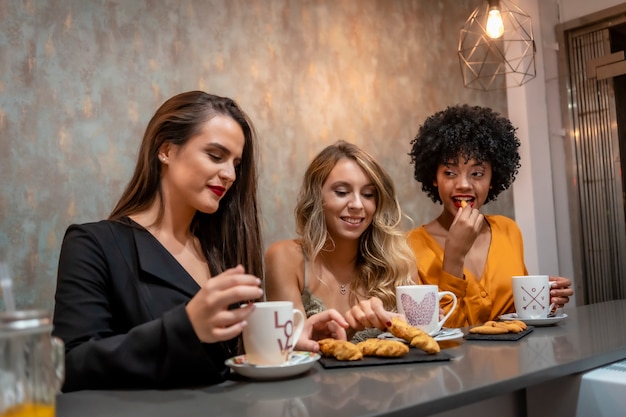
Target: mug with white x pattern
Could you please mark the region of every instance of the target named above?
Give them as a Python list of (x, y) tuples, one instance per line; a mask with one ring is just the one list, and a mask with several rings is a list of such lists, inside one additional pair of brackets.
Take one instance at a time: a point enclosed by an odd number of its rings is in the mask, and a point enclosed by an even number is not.
[(537, 319), (546, 318), (550, 310), (550, 283), (548, 275), (530, 275), (526, 276), (512, 276), (512, 286), (514, 298), (515, 309), (519, 318), (524, 319)]
[[(406, 318), (407, 322), (413, 326), (417, 327), (432, 336), (438, 333), (441, 329), (446, 321), (454, 311), (457, 305), (457, 297), (452, 292), (446, 291), (440, 291), (437, 285), (409, 285), (396, 287), (396, 301), (398, 313), (403, 314)], [(453, 300), (453, 305), (443, 319), (439, 321), (439, 301), (445, 296), (450, 296)]]

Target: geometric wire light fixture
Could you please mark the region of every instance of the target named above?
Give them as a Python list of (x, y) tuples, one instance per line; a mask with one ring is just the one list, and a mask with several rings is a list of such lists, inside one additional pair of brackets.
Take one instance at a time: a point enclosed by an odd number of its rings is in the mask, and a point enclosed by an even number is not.
[(483, 90), (489, 90), (519, 86), (531, 80), (536, 77), (535, 56), (536, 49), (533, 36), (531, 18), (516, 5), (507, 0), (485, 0), (469, 17), (461, 29), (459, 37), (458, 54), (465, 87)]

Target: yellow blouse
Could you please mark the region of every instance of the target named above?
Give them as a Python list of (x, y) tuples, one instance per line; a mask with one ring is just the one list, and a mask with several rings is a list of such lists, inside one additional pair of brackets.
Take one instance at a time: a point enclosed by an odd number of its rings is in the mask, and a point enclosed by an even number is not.
[[(409, 232), (408, 241), (417, 259), (419, 278), (423, 284), (438, 285), (440, 290), (453, 292), (457, 296), (458, 304), (454, 312), (446, 322), (444, 327), (462, 327), (496, 319), (503, 314), (514, 312), (514, 306), (512, 288), (512, 275), (527, 275), (524, 259), (523, 241), (520, 229), (513, 220), (503, 216), (492, 216), (486, 215), (485, 219), (489, 223), (491, 231), (491, 242), (483, 274), (479, 280), (468, 270), (464, 269), (465, 280), (443, 272), (443, 249), (422, 226)], [(453, 303), (450, 297), (443, 297), (441, 307), (447, 312)]]

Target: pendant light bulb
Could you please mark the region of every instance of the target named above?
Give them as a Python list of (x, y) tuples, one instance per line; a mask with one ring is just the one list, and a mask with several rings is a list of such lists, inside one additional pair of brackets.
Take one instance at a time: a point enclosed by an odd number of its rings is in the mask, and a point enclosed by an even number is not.
[(489, 37), (495, 39), (499, 38), (503, 35), (504, 31), (504, 27), (502, 17), (500, 11), (497, 6), (491, 6), (488, 15), (487, 23), (486, 28), (486, 32)]

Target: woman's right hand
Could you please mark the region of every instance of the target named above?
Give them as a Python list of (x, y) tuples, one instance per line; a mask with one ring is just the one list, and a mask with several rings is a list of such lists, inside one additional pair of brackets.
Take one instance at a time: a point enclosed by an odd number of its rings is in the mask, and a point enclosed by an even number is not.
[(484, 223), (484, 215), (478, 210), (467, 204), (467, 206), (458, 210), (448, 232), (445, 242), (444, 248), (443, 269), (450, 274), (462, 278), (463, 274), (464, 263), (465, 257), (469, 251), (479, 235)]
[(306, 320), (302, 333), (296, 345), (295, 349), (316, 352), (320, 351), (318, 341), (327, 338), (332, 338), (340, 340), (347, 340), (345, 329), (349, 326), (342, 315), (334, 309), (330, 309), (314, 314)]
[[(261, 281), (258, 277), (246, 274), (243, 266), (239, 265), (208, 280), (186, 306), (186, 311), (195, 333), (203, 343), (212, 343), (229, 340), (239, 335), (247, 324), (246, 319), (254, 309), (254, 304), (249, 300), (256, 300), (262, 297), (263, 291), (260, 287)], [(248, 303), (242, 307), (228, 310), (231, 304)]]
[(478, 210), (469, 205), (458, 210), (448, 232), (446, 243), (446, 247), (452, 242), (464, 256), (467, 253), (474, 243), (480, 232), (483, 226), (484, 220), (484, 215)]
[(377, 328), (381, 330), (386, 330), (388, 321), (389, 323), (392, 317), (399, 315), (388, 311), (384, 309), (382, 301), (378, 297), (373, 297), (369, 299), (361, 301), (344, 314), (344, 316), (351, 328), (358, 331), (367, 328)]

